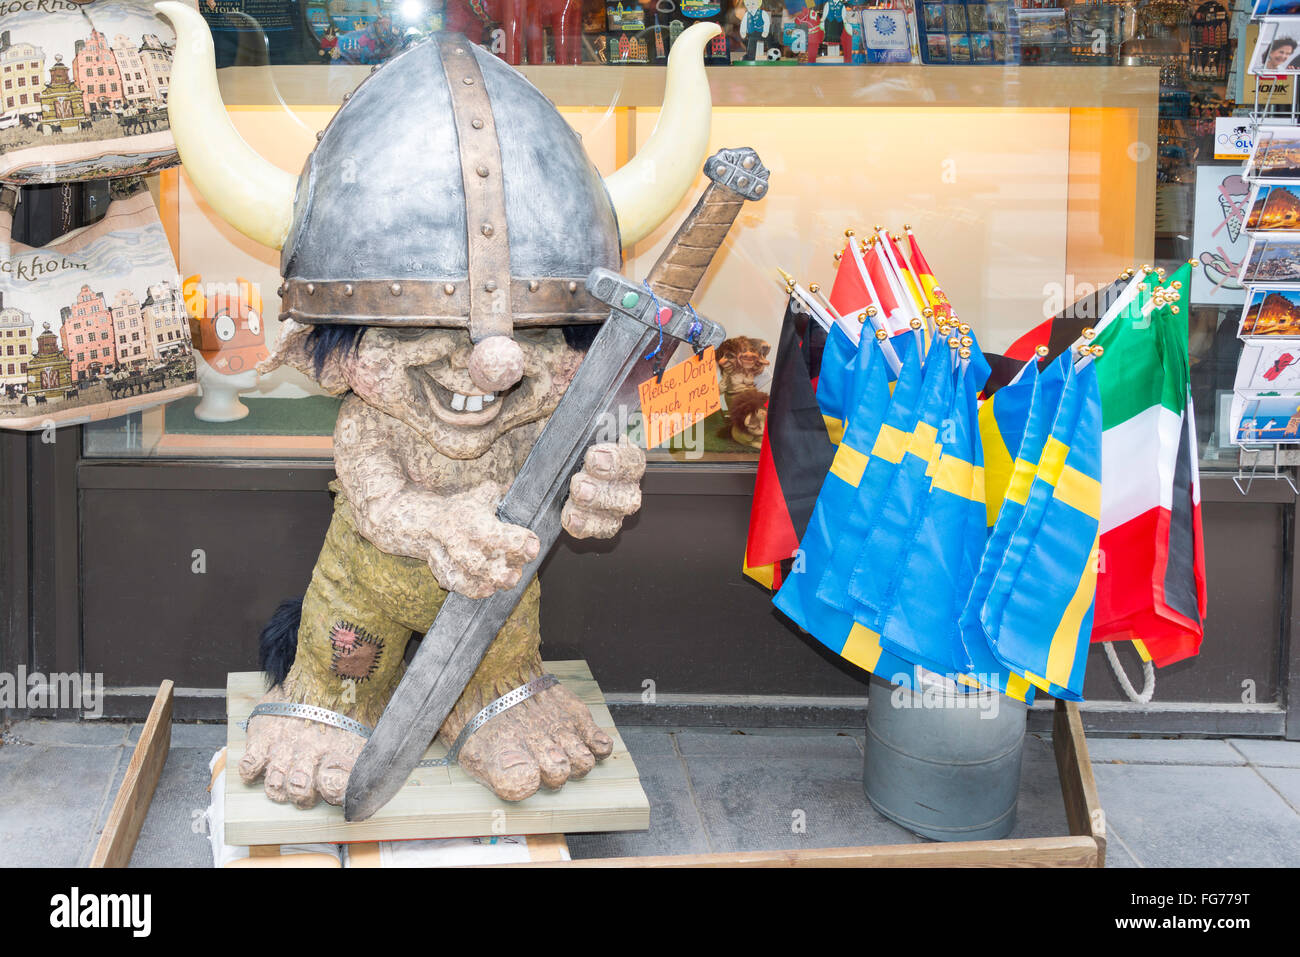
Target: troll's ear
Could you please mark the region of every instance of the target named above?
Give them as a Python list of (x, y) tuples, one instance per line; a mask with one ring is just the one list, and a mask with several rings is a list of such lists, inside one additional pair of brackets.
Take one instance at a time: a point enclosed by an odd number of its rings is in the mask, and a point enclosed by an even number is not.
[(351, 389), (347, 379), (346, 357), (351, 348), (341, 348), (330, 350), (325, 354), (318, 370), (312, 334), (316, 327), (299, 323), (287, 318), (282, 324), (279, 337), (268, 358), (257, 365), (259, 373), (266, 374), (283, 365), (293, 368), (317, 382), (329, 395), (342, 395)]

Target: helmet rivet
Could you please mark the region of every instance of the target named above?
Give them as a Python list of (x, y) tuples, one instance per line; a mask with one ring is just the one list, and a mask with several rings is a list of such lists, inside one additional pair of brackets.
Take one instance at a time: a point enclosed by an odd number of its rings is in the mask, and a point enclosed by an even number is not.
[(346, 92), (343, 97), (343, 101), (346, 102), (352, 98), (353, 94), (352, 92)]
[(576, 293), (578, 286), (577, 281), (570, 281), (568, 284), (568, 291), (571, 293)]
[(352, 284), (349, 283), (344, 285), (344, 295), (348, 297), (352, 297), (354, 293), (354, 288)]
[(315, 289), (314, 283), (307, 283), (306, 290), (309, 295), (314, 295)]
[(474, 129), (479, 130), (483, 129), (484, 123), (482, 119), (476, 118), (472, 120), (471, 124)]
[(528, 286), (528, 290), (531, 292), (536, 292), (540, 287), (540, 282), (534, 279), (529, 281)]
[(741, 162), (741, 166), (746, 169), (752, 169), (755, 164), (755, 157), (752, 155), (747, 155)]
[(484, 287), (487, 292), (491, 293), (496, 291), (497, 287), (497, 282), (490, 280), (486, 282)]
[(321, 141), (325, 135), (323, 130), (316, 132), (316, 137), (317, 143)]
[(402, 288), (401, 284), (395, 282), (390, 285), (390, 292), (395, 296), (399, 296), (402, 292)]
[(484, 165), (479, 165), (476, 170), (478, 177), (486, 178), (489, 174), (489, 169)]
[(748, 185), (749, 181), (747, 177), (742, 176), (737, 179), (737, 186), (743, 188)]
[(449, 296), (454, 294), (455, 290), (454, 284), (446, 283), (443, 288), (445, 294)]
[(490, 237), (494, 234), (494, 230), (491, 224), (486, 223), (482, 225), (481, 230), (482, 234), (486, 237)]
[(466, 76), (468, 77), (464, 77), (462, 81), (464, 85), (468, 86), (472, 86), (474, 83), (474, 78)]

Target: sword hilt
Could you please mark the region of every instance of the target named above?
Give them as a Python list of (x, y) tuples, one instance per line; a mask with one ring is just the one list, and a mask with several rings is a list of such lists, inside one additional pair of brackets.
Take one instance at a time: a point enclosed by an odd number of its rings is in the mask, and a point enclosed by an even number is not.
[(700, 349), (721, 344), (726, 335), (723, 327), (700, 316), (691, 309), (676, 302), (665, 298), (611, 270), (598, 267), (591, 272), (586, 281), (586, 289), (592, 297), (609, 306), (612, 312), (628, 317), (652, 330), (662, 329), (664, 335), (688, 342)]
[(658, 297), (675, 302), (690, 303), (716, 253), (736, 219), (745, 201), (762, 199), (768, 190), (768, 171), (752, 147), (722, 149), (709, 158), (704, 167), (705, 174), (711, 181), (650, 272), (647, 281)]

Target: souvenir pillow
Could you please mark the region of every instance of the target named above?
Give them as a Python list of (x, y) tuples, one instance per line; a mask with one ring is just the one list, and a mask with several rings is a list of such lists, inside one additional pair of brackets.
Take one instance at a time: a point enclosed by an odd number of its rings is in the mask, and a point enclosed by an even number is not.
[(0, 428), (34, 430), (118, 416), (195, 393), (196, 387), (188, 318), (175, 262), (149, 193), (143, 189), (128, 198), (112, 200), (106, 215), (95, 224), (73, 232), (38, 249), (11, 240), (12, 212), (0, 206)]
[(154, 10), (152, 0), (29, 0), (0, 3), (0, 181), (16, 185), (100, 179), (149, 172), (178, 163), (168, 123), (166, 105), (175, 35), (168, 23)]

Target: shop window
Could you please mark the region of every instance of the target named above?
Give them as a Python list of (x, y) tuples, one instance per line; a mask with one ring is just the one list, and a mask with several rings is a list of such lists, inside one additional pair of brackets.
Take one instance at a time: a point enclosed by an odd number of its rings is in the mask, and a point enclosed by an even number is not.
[[(727, 384), (769, 390), (786, 298), (778, 268), (829, 293), (846, 230), (910, 224), (941, 285), (988, 352), (998, 352), (1044, 319), (1143, 262), (1172, 269), (1192, 258), (1191, 375), (1204, 466), (1236, 468), (1237, 450), (1226, 441), (1225, 412), (1241, 347), (1235, 333), (1244, 294), (1235, 274), (1245, 250), (1229, 213), (1245, 204), (1240, 159), (1216, 159), (1217, 120), (1246, 121), (1258, 80), (1243, 68), (1254, 41), (1245, 5), (1210, 0), (1070, 3), (1041, 0), (894, 4), (906, 43), (894, 51), (879, 32), (856, 66), (850, 41), (808, 52), (809, 32), (779, 0), (764, 0), (774, 28), (755, 55), (776, 58), (769, 66), (715, 65), (747, 56), (737, 16), (725, 12), (726, 40), (710, 53), (716, 74), (710, 149), (752, 144), (772, 172), (769, 195), (744, 210), (693, 301), (700, 314), (725, 325), (747, 369)], [(571, 73), (566, 65), (525, 66), (528, 77), (557, 102), (601, 172), (608, 175), (644, 144), (656, 122), (662, 85), (658, 50), (672, 44), (677, 3), (623, 10), (628, 24), (610, 22), (603, 3), (585, 0), (578, 55), (588, 69)], [(277, 72), (234, 69), (242, 41), (213, 18), (222, 90), (238, 130), (260, 153), (284, 169), (300, 169), (339, 96), (367, 74), (371, 62), (350, 62), (346, 39), (326, 43), (327, 23), (312, 21), (302, 31), (268, 30), (264, 39)], [(251, 414), (236, 424), (196, 420), (193, 398), (140, 414), (130, 429), (112, 421), (85, 428), (87, 454), (328, 458), (339, 402), (293, 369), (280, 368), (240, 396)], [(181, 184), (171, 198), (179, 210), (180, 274), (254, 281), (263, 298), (267, 343), (279, 335), (278, 257), (233, 244)], [(756, 464), (755, 424), (720, 413), (649, 455), (653, 462)], [(624, 251), (623, 274), (644, 279), (707, 181), (703, 177), (659, 230)], [(651, 377), (651, 363), (641, 362), (612, 411), (615, 431), (636, 431), (637, 383)], [(591, 68), (621, 57), (657, 62), (610, 75)], [(167, 67), (145, 50), (147, 70), (163, 94)], [(546, 27), (543, 59), (556, 58), (554, 30)], [(274, 91), (278, 75), (294, 78)], [(214, 262), (230, 272), (213, 277)]]

